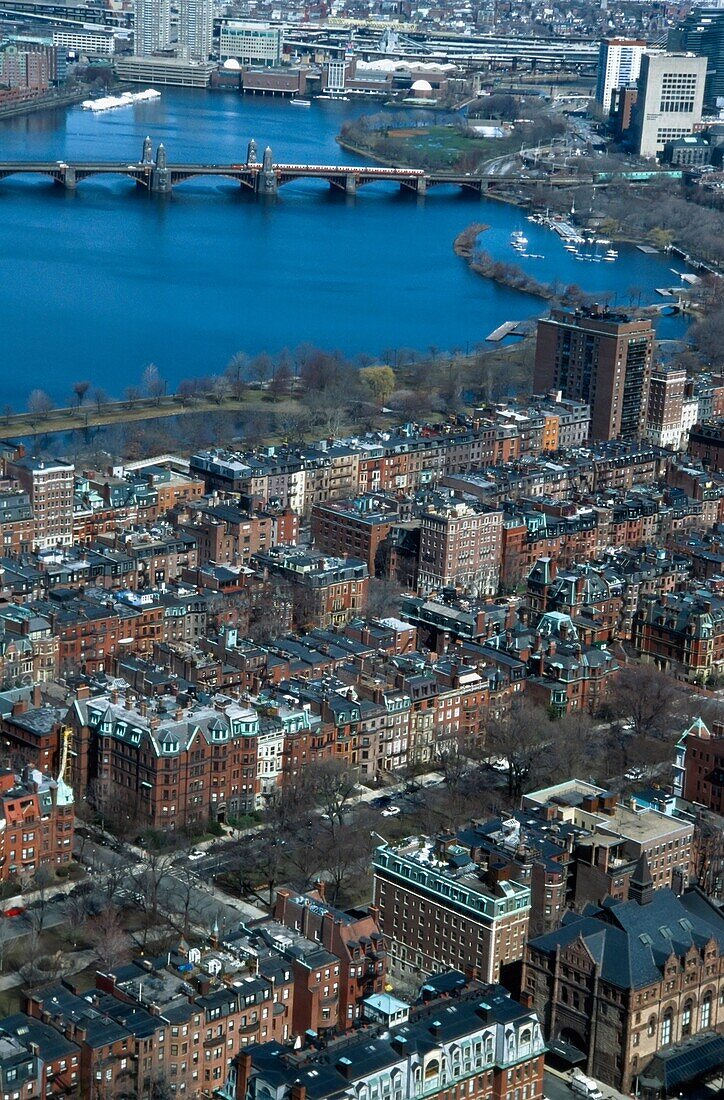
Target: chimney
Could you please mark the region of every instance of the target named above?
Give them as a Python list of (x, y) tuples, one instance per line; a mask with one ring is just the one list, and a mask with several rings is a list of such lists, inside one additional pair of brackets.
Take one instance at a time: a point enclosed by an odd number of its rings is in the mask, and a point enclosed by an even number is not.
[(41, 686), (37, 684), (33, 686), (32, 695), (32, 705), (37, 708), (41, 706), (42, 704)]
[(12, 715), (15, 716), (25, 714), (28, 710), (28, 703), (27, 699), (19, 699), (13, 703), (12, 710)]
[(321, 900), (326, 903), (326, 882), (320, 879), (315, 882), (315, 887), (320, 896)]

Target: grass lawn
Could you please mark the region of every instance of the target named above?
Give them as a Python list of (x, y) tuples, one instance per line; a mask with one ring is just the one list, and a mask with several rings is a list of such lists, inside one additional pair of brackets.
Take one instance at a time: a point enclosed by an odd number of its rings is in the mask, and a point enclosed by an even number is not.
[(469, 158), (473, 156), (480, 162), (518, 150), (519, 142), (511, 137), (495, 139), (475, 136), (467, 133), (454, 126), (439, 125), (420, 128), (393, 129), (388, 132), (388, 138), (399, 145), (401, 157), (407, 155), (416, 161), (428, 158), (430, 162), (453, 167), (464, 157)]

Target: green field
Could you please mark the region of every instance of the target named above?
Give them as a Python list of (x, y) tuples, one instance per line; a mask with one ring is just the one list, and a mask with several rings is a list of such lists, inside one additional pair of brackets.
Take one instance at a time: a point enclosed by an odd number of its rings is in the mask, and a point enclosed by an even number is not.
[(362, 150), (367, 150), (374, 156), (385, 162), (430, 170), (454, 170), (474, 173), (482, 164), (491, 159), (515, 152), (519, 147), (519, 139), (510, 136), (497, 139), (493, 138), (477, 137), (454, 125), (432, 125), (418, 128), (392, 128), (388, 130), (366, 130), (356, 127), (350, 128), (343, 136), (343, 140)]

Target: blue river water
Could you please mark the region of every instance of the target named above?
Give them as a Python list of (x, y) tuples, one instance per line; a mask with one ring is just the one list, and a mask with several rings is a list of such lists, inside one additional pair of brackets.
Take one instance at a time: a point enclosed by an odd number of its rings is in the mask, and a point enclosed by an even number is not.
[[(536, 298), (498, 286), (472, 273), (452, 252), (453, 237), (474, 220), (489, 224), (484, 246), (500, 259), (515, 260), (509, 234), (524, 227), (532, 251), (546, 259), (524, 261), (539, 280), (577, 283), (590, 293), (613, 294), (623, 307), (633, 286), (643, 291), (643, 301), (656, 301), (655, 287), (677, 284), (669, 258), (622, 246), (617, 263), (576, 263), (550, 231), (527, 223), (516, 208), (439, 187), (422, 200), (382, 183), (361, 189), (355, 200), (331, 193), (326, 184), (310, 182), (285, 185), (276, 200), (260, 202), (229, 180), (212, 178), (180, 184), (170, 199), (153, 199), (123, 178), (89, 179), (70, 194), (46, 180), (25, 176), (0, 180), (0, 320), (3, 392), (0, 403), (22, 408), (30, 388), (44, 387), (59, 401), (67, 398), (74, 381), (84, 379), (114, 395), (138, 381), (147, 363), (154, 362), (171, 385), (184, 377), (221, 371), (234, 352), (273, 352), (305, 342), (346, 352), (378, 354), (384, 349), (474, 346), (503, 321), (539, 316), (546, 307)], [(261, 150), (269, 142), (277, 162), (358, 163), (334, 141), (344, 119), (376, 109), (368, 104), (323, 101), (305, 110), (281, 100), (166, 88), (160, 100), (97, 115), (77, 107), (0, 121), (0, 159), (137, 161), (145, 134), (165, 143), (169, 160), (219, 163), (244, 161), (248, 138), (255, 137)], [(680, 319), (663, 319), (658, 334), (677, 339), (686, 331)]]

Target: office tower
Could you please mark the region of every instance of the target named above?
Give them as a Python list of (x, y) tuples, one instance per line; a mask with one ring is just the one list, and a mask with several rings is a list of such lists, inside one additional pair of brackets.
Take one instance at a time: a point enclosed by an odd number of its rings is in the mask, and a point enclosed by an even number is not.
[(280, 64), (283, 47), (282, 27), (256, 22), (246, 22), (234, 20), (224, 20), (221, 25), (220, 34), (220, 57), (222, 61), (229, 58), (235, 58), (245, 65), (261, 65), (270, 67)]
[(724, 8), (710, 4), (695, 8), (678, 26), (669, 32), (668, 44), (670, 49), (689, 52), (706, 57), (708, 65), (708, 69), (704, 94), (704, 101), (707, 107), (716, 108), (717, 100), (724, 99)]
[(595, 99), (607, 114), (611, 108), (612, 95), (615, 90), (635, 84), (639, 75), (641, 59), (645, 49), (645, 41), (636, 39), (608, 38), (602, 40), (600, 44), (596, 93)]
[(180, 0), (179, 11), (178, 43), (180, 56), (192, 60), (207, 61), (212, 47), (213, 21), (213, 0)]
[(641, 62), (637, 100), (633, 110), (631, 130), (635, 152), (644, 157), (653, 157), (662, 152), (667, 142), (674, 141), (692, 132), (701, 119), (707, 66), (707, 59), (690, 53), (644, 53)]
[(135, 40), (134, 48), (136, 56), (150, 56), (159, 51), (166, 49), (170, 46), (170, 0), (135, 0)]
[(631, 320), (626, 316), (594, 308), (590, 310), (552, 310), (550, 317), (538, 321), (534, 378), (534, 392), (560, 390), (565, 398), (587, 402), (591, 409), (591, 438), (596, 439), (616, 439), (633, 440), (644, 436), (655, 331), (650, 320)]

